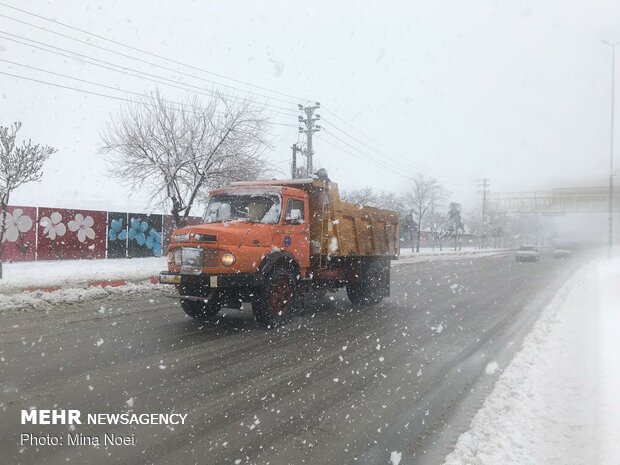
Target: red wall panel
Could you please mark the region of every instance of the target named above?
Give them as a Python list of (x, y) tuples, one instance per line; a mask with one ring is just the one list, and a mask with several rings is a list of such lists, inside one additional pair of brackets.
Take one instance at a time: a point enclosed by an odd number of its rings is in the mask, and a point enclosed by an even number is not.
[(105, 258), (107, 226), (107, 212), (86, 210), (46, 208), (39, 208), (37, 258), (40, 260), (94, 258)]
[(36, 241), (36, 207), (31, 207), (9, 206), (5, 222), (5, 231), (4, 248), (2, 256), (2, 260), (6, 262), (11, 261), (27, 261), (35, 259)]

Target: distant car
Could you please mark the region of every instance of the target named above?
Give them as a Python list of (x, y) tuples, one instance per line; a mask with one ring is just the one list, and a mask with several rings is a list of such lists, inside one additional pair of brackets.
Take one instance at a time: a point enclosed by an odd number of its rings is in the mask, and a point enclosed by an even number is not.
[(572, 248), (569, 246), (565, 244), (557, 244), (554, 249), (553, 253), (553, 257), (556, 258), (570, 258), (572, 255)]
[(523, 245), (517, 250), (516, 255), (516, 261), (520, 262), (525, 261), (539, 261), (539, 252), (536, 246), (530, 245)]

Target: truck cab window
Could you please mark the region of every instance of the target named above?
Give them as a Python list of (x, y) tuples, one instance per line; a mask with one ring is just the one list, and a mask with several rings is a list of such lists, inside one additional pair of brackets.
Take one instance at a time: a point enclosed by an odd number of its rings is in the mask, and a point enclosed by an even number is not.
[(304, 223), (304, 203), (302, 200), (294, 199), (288, 199), (285, 218), (285, 223), (296, 224), (300, 224)]

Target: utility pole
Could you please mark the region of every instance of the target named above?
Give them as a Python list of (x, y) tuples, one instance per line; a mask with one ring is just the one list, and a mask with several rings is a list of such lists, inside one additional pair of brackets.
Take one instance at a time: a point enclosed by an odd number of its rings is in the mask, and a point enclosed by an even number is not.
[(490, 178), (482, 178), (478, 180), (478, 185), (479, 189), (479, 193), (482, 193), (482, 222), (483, 234), (486, 234), (486, 227), (487, 223), (486, 219), (487, 213), (487, 198), (488, 190), (490, 186)]
[(613, 182), (614, 168), (614, 144), (615, 110), (615, 53), (616, 47), (620, 42), (611, 43), (606, 41), (602, 42), (611, 47), (612, 55), (611, 86), (611, 113), (610, 142), (609, 176), (608, 218), (608, 257), (612, 259), (613, 241), (613, 190), (614, 186)]
[(291, 174), (291, 178), (294, 179), (297, 177), (297, 153), (299, 150), (297, 146), (297, 143), (295, 143), (291, 146), (292, 152), (292, 157)]
[(297, 117), (300, 123), (304, 123), (305, 127), (299, 127), (299, 132), (306, 134), (307, 143), (305, 152), (307, 163), (306, 169), (307, 175), (311, 177), (313, 173), (313, 157), (314, 153), (313, 148), (313, 142), (312, 137), (314, 133), (319, 131), (323, 128), (315, 123), (320, 119), (320, 115), (314, 116), (314, 112), (320, 107), (320, 103), (316, 102), (314, 103), (316, 104), (307, 106), (302, 105), (298, 105), (300, 111), (304, 112), (306, 117), (302, 116)]

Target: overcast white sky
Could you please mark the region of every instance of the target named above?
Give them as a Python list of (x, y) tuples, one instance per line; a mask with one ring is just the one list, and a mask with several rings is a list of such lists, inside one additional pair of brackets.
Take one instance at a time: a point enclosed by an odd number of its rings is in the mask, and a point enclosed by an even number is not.
[[(7, 4), (189, 64), (285, 93), (322, 102), (323, 127), (367, 153), (371, 150), (337, 131), (336, 127), (372, 146), (376, 144), (357, 130), (384, 144), (373, 155), (407, 165), (399, 171), (405, 175), (420, 171), (437, 177), (453, 192), (453, 199), (467, 203), (476, 200), (476, 178), (489, 177), (494, 191), (523, 191), (549, 186), (604, 185), (608, 167), (611, 52), (600, 40), (620, 40), (620, 3), (611, 1), (532, 0), (528, 1), (340, 1), (293, 2), (289, 1), (28, 1), (0, 0)], [(1, 91), (0, 124), (23, 121), (22, 135), (60, 149), (47, 164), (42, 182), (17, 191), (12, 203), (74, 207), (145, 209), (146, 201), (140, 193), (131, 194), (116, 180), (107, 177), (98, 150), (100, 129), (121, 102), (0, 75)], [(343, 189), (364, 187), (397, 191), (407, 190), (408, 178), (365, 161), (369, 157), (357, 151), (358, 159), (332, 146), (354, 151), (325, 132), (316, 136), (316, 157)], [(141, 92), (154, 88), (152, 83), (28, 47), (0, 38), (0, 58), (117, 87), (125, 91)], [(0, 16), (0, 30), (136, 69), (206, 87), (212, 85), (135, 62)], [(138, 54), (0, 5), (1, 14), (137, 56)], [(125, 94), (0, 62), (1, 71), (118, 96)], [(270, 157), (288, 174), (291, 144), (299, 139), (296, 127), (276, 126), (276, 149)], [(293, 114), (299, 100), (284, 97), (290, 104), (279, 102), (275, 93), (269, 103), (288, 106)], [(297, 124), (295, 116), (275, 115), (275, 122)], [(181, 99), (181, 92), (161, 86), (169, 99)], [(357, 131), (336, 118), (329, 110), (353, 125)], [(266, 92), (228, 82), (247, 91)]]

